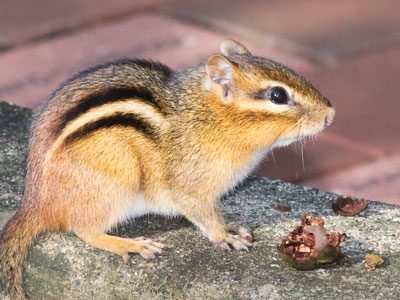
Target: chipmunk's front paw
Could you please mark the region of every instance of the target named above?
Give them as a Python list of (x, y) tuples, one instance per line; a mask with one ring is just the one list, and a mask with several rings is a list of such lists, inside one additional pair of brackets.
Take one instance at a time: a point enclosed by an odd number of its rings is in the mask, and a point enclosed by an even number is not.
[(226, 237), (221, 241), (214, 242), (215, 247), (220, 247), (225, 250), (230, 250), (232, 249), (228, 246), (231, 245), (234, 249), (239, 250), (243, 250), (248, 251), (248, 247), (252, 247), (252, 243), (248, 241), (243, 237), (239, 235), (235, 235), (230, 233), (226, 233)]
[(249, 242), (250, 242), (253, 240), (252, 235), (250, 230), (236, 223), (232, 222), (232, 223), (227, 224), (226, 229), (227, 231), (235, 234), (245, 239)]

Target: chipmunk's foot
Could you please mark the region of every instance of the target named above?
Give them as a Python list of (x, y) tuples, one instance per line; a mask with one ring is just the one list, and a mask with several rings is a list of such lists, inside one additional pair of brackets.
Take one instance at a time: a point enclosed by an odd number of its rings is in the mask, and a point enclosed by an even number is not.
[(252, 247), (252, 236), (250, 231), (246, 228), (235, 223), (230, 223), (225, 226), (227, 232), (224, 237), (220, 238), (220, 240), (213, 243), (218, 247), (220, 247), (226, 250), (231, 250), (230, 244), (235, 250), (243, 250), (248, 251), (248, 247)]
[(235, 234), (242, 238), (246, 239), (249, 242), (251, 242), (253, 238), (250, 230), (234, 222), (227, 224), (226, 229), (227, 231)]
[(99, 233), (82, 232), (78, 233), (79, 237), (94, 247), (112, 252), (121, 256), (126, 263), (129, 257), (129, 253), (138, 253), (147, 260), (154, 259), (156, 254), (162, 253), (162, 248), (165, 246), (161, 243), (155, 242), (153, 240), (142, 237), (134, 238), (135, 239), (117, 237), (108, 235), (104, 233)]
[(165, 245), (161, 243), (155, 242), (153, 240), (142, 237), (137, 237), (139, 238), (131, 239), (126, 239), (129, 243), (125, 253), (121, 255), (123, 259), (126, 263), (129, 257), (129, 253), (135, 252), (140, 254), (144, 259), (149, 260), (156, 258), (156, 254), (161, 254)]
[(239, 250), (243, 250), (248, 251), (248, 247), (252, 247), (252, 243), (248, 241), (244, 238), (238, 235), (235, 235), (231, 233), (227, 232), (225, 237), (222, 241), (214, 242), (214, 245), (228, 251), (232, 249), (228, 246), (231, 245), (234, 249)]
[(232, 247), (237, 250), (243, 250), (248, 251), (248, 247), (251, 247), (253, 244), (253, 239), (250, 231), (246, 228), (235, 223), (230, 223), (225, 226), (225, 230), (220, 230), (218, 234), (213, 234), (211, 240), (215, 246), (229, 251)]

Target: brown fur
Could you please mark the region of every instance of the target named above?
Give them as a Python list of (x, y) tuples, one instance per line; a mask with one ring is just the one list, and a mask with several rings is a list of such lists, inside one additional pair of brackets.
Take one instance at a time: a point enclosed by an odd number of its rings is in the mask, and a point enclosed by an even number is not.
[[(218, 205), (218, 199), (247, 175), (268, 149), (320, 132), (333, 117), (334, 111), (327, 100), (298, 74), (273, 61), (252, 56), (245, 47), (231, 40), (220, 45), (223, 55), (212, 56), (206, 64), (180, 73), (174, 72), (165, 66), (145, 61), (119, 61), (82, 72), (57, 89), (42, 106), (32, 128), (25, 195), (20, 209), (4, 228), (0, 240), (0, 295), (22, 300), (21, 279), (21, 266), (29, 247), (37, 234), (44, 230), (70, 230), (93, 246), (116, 253), (126, 260), (129, 252), (138, 252), (147, 260), (160, 252), (163, 245), (147, 239), (124, 239), (107, 235), (109, 229), (130, 217), (152, 212), (170, 216), (183, 215), (199, 227), (214, 244), (223, 248), (245, 249), (252, 244), (243, 239), (250, 234), (243, 227), (226, 225)], [(269, 88), (278, 84), (286, 88), (296, 105), (277, 105), (267, 100), (254, 100), (251, 95), (260, 90)], [(229, 228), (235, 228), (236, 234), (228, 233)]]
[(0, 239), (1, 243), (0, 248), (0, 269), (1, 273), (0, 286), (0, 298), (5, 300), (6, 298), (20, 300), (25, 299), (21, 286), (22, 272), (22, 264), (27, 254), (28, 249), (36, 237), (44, 228), (43, 224), (41, 224), (41, 220), (38, 220), (32, 211), (28, 211), (24, 208), (20, 208), (11, 220), (6, 224), (5, 229), (1, 232)]

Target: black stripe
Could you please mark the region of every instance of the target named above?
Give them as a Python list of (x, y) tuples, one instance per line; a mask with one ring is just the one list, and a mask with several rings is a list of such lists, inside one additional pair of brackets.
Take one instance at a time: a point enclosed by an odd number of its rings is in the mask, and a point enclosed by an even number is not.
[(167, 66), (161, 63), (150, 60), (124, 58), (117, 60), (103, 63), (89, 68), (79, 72), (69, 79), (66, 83), (67, 84), (72, 81), (78, 78), (82, 78), (88, 75), (96, 72), (100, 70), (104, 70), (110, 67), (131, 67), (137, 69), (138, 66), (142, 68), (160, 72), (166, 78), (170, 77), (174, 71)]
[(150, 139), (155, 141), (157, 138), (157, 134), (156, 130), (153, 126), (149, 124), (139, 115), (131, 113), (126, 114), (118, 113), (118, 114), (102, 118), (98, 120), (91, 123), (86, 124), (68, 136), (67, 136), (63, 143), (66, 145), (85, 137), (98, 130), (105, 128), (109, 128), (115, 126), (131, 127), (140, 132)]
[(262, 90), (258, 90), (258, 91), (251, 94), (251, 98), (255, 99), (256, 100), (266, 100), (267, 98), (267, 89), (260, 89)]
[(56, 135), (60, 133), (65, 127), (68, 123), (85, 113), (92, 108), (101, 106), (108, 103), (111, 103), (123, 100), (136, 98), (149, 104), (156, 108), (157, 110), (162, 111), (160, 106), (151, 93), (148, 89), (137, 87), (139, 88), (111, 88), (103, 92), (99, 93), (92, 94), (80, 100), (78, 104), (68, 110), (61, 116), (60, 121), (55, 130)]
[(166, 79), (172, 75), (174, 71), (167, 66), (163, 64), (150, 60), (136, 59), (132, 59), (125, 58), (113, 61), (112, 61), (97, 65), (81, 71), (77, 73), (65, 81), (56, 88), (51, 94), (49, 98), (50, 99), (54, 98), (55, 95), (64, 88), (68, 86), (75, 80), (84, 78), (91, 74), (101, 70), (104, 70), (111, 67), (130, 67), (134, 68), (138, 66), (144, 68), (148, 68), (162, 73)]

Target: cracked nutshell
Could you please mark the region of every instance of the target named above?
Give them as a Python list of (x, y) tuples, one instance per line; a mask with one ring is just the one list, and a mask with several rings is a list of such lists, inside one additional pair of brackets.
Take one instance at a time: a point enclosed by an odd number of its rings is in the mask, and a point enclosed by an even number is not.
[(298, 270), (312, 270), (320, 267), (325, 264), (336, 262), (340, 262), (344, 257), (340, 250), (340, 244), (344, 242), (346, 238), (346, 234), (334, 233), (329, 231), (324, 228), (324, 222), (322, 218), (317, 218), (310, 214), (306, 214), (301, 218), (302, 224), (298, 226), (284, 238), (281, 244), (277, 248), (279, 254), (282, 259), (292, 267)]

